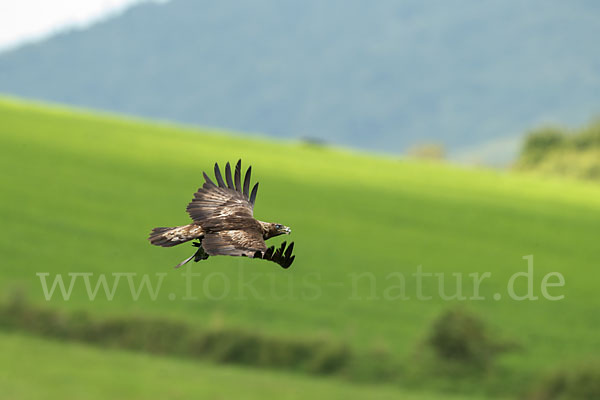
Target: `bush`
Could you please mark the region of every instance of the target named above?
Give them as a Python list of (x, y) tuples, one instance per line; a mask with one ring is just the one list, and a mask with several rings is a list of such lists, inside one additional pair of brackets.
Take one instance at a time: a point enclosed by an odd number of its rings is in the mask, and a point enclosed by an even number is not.
[(240, 364), (271, 368), (282, 368), (300, 370), (315, 374), (334, 374), (348, 367), (354, 360), (353, 354), (345, 343), (325, 338), (302, 338), (276, 337), (257, 332), (220, 326), (202, 330), (184, 323), (163, 318), (138, 316), (99, 318), (82, 311), (70, 314), (42, 308), (38, 308), (26, 303), (22, 296), (17, 296), (7, 303), (0, 305), (0, 328), (7, 330), (18, 330), (63, 340), (74, 340), (102, 346), (122, 348), (150, 353), (209, 359), (216, 362)]
[(526, 138), (520, 157), (515, 166), (515, 168), (529, 170), (533, 169), (541, 173), (557, 175), (569, 176), (581, 179), (600, 180), (600, 119), (572, 133), (554, 127), (541, 128), (530, 133)]
[(411, 157), (420, 159), (433, 160), (444, 160), (446, 156), (446, 152), (444, 146), (438, 143), (424, 143), (415, 146), (408, 150), (408, 155)]
[(313, 353), (307, 363), (306, 368), (308, 372), (316, 374), (331, 374), (337, 372), (351, 362), (351, 354), (350, 350), (346, 344), (328, 340), (320, 342), (317, 346), (314, 347)]
[(365, 352), (353, 356), (353, 361), (343, 373), (354, 381), (373, 382), (399, 382), (407, 365), (396, 358), (388, 346), (383, 343), (377, 343)]
[(494, 338), (482, 320), (475, 315), (461, 309), (452, 309), (443, 313), (433, 324), (426, 343), (433, 351), (438, 360), (469, 367), (486, 368), (490, 366), (497, 355), (514, 347), (513, 344)]
[(534, 388), (525, 398), (529, 400), (577, 400), (600, 399), (600, 363), (599, 361), (585, 363), (567, 368), (563, 368), (552, 372), (545, 376), (536, 384)]
[(551, 127), (546, 127), (530, 132), (526, 137), (521, 156), (526, 162), (535, 164), (543, 159), (552, 151), (554, 151), (564, 146), (567, 141), (565, 132), (559, 128)]
[(578, 134), (573, 136), (573, 142), (576, 148), (581, 150), (585, 149), (596, 148), (596, 149), (600, 148), (600, 120), (599, 120), (585, 128)]

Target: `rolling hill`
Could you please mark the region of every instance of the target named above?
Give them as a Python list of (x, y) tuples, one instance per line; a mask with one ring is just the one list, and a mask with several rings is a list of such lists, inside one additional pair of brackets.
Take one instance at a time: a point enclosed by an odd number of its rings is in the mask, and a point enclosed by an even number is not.
[[(115, 351), (102, 351), (84, 346), (45, 341), (29, 337), (0, 334), (0, 365), (4, 371), (0, 379), (3, 395), (13, 399), (48, 398), (64, 399), (66, 394), (72, 398), (85, 399), (141, 399), (158, 398), (183, 399), (194, 397), (217, 399), (235, 398), (252, 400), (275, 399), (303, 399), (307, 396), (332, 399), (396, 399), (400, 396), (408, 400), (439, 400), (437, 393), (415, 393), (388, 386), (360, 385), (331, 381), (310, 379), (289, 374), (256, 371), (240, 368), (194, 363)], [(447, 396), (443, 398), (454, 400), (474, 400), (478, 397)], [(37, 386), (31, 384), (31, 375), (36, 375)], [(94, 367), (81, 368), (82, 365)]]
[[(62, 32), (54, 37), (0, 54), (0, 92), (123, 113), (292, 138), (307, 137), (358, 148), (398, 154), (410, 146), (428, 141), (443, 142), (456, 157), (503, 161), (518, 149), (518, 137), (527, 129), (546, 121), (572, 125), (581, 124), (598, 112), (600, 84), (596, 72), (600, 63), (595, 40), (600, 36), (600, 11), (597, 1), (510, 1), (483, 3), (473, 0), (456, 3), (383, 0), (371, 3), (363, 0), (341, 1), (219, 1), (174, 0), (163, 4), (142, 3), (120, 15), (85, 29)], [(490, 141), (498, 154), (489, 154)]]
[[(358, 351), (384, 346), (400, 362), (412, 359), (434, 318), (449, 307), (465, 306), (479, 314), (502, 335), (516, 340), (522, 350), (498, 360), (511, 384), (509, 391), (519, 391), (536, 374), (556, 364), (598, 356), (598, 329), (597, 262), (600, 257), (597, 238), (600, 221), (600, 186), (585, 183), (381, 157), (303, 143), (269, 141), (264, 138), (155, 123), (6, 99), (0, 100), (0, 147), (4, 194), (0, 200), (2, 265), (0, 287), (4, 292), (20, 288), (34, 304), (71, 311), (86, 310), (97, 315), (129, 315), (166, 316), (202, 326), (215, 323), (252, 329), (282, 337), (327, 336), (342, 340)], [(213, 163), (238, 160), (253, 166), (254, 177), (261, 182), (255, 212), (257, 218), (279, 221), (293, 228), (297, 259), (290, 271), (262, 261), (219, 257), (175, 271), (172, 266), (193, 252), (189, 244), (170, 249), (150, 247), (145, 238), (152, 227), (187, 223), (186, 204)], [(446, 296), (456, 292), (453, 273), (462, 273), (462, 294), (468, 298), (476, 296), (468, 274), (489, 272), (492, 276), (482, 282), (479, 292), (482, 299), (444, 300), (437, 277), (424, 278), (421, 290), (431, 299), (420, 298), (414, 276), (418, 271), (445, 274), (442, 284)], [(509, 297), (507, 284), (513, 274), (527, 270), (526, 255), (534, 255), (533, 289), (538, 299), (517, 301)], [(124, 274), (112, 300), (100, 289), (92, 301), (80, 275), (91, 274), (92, 286), (103, 273), (112, 285), (115, 274)], [(69, 283), (69, 273), (80, 274), (67, 301), (57, 288), (47, 301), (40, 279), (51, 283), (58, 273)], [(552, 301), (543, 297), (540, 287), (544, 275), (555, 271), (564, 275), (565, 285), (548, 289), (553, 296), (565, 295), (563, 300)], [(146, 273), (157, 296), (142, 288), (136, 299), (126, 284), (130, 278), (137, 288)], [(398, 273), (405, 277), (405, 296), (398, 295)], [(514, 289), (521, 296), (528, 288), (521, 278)], [(184, 275), (192, 271), (201, 275), (188, 281)]]

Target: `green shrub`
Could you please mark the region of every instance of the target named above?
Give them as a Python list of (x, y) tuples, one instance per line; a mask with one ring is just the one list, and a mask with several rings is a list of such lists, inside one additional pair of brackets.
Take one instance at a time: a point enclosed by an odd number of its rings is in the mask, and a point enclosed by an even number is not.
[(163, 318), (152, 318), (139, 316), (98, 318), (81, 311), (70, 314), (28, 305), (20, 295), (0, 306), (0, 327), (6, 330), (18, 330), (63, 340), (74, 340), (102, 346), (115, 347), (152, 353), (209, 359), (216, 362), (242, 364), (270, 368), (282, 368), (300, 370), (315, 374), (332, 374), (341, 371), (353, 362), (353, 354), (345, 343), (326, 338), (300, 338), (276, 337), (257, 332), (219, 326), (203, 330), (184, 323)]
[(402, 376), (406, 367), (405, 363), (401, 363), (393, 354), (389, 347), (382, 343), (378, 343), (364, 353), (354, 355), (352, 363), (348, 365), (344, 373), (354, 381), (375, 382), (398, 382)]
[(600, 120), (599, 120), (571, 133), (558, 128), (550, 127), (542, 128), (529, 133), (525, 140), (519, 159), (514, 166), (519, 169), (532, 170), (547, 174), (568, 176), (581, 179), (600, 180)]
[(600, 120), (582, 129), (579, 133), (573, 136), (573, 143), (576, 148), (581, 149), (600, 148)]
[(413, 158), (423, 159), (430, 160), (444, 160), (446, 157), (446, 152), (445, 148), (443, 144), (437, 143), (423, 143), (414, 146), (408, 150), (408, 155)]
[(563, 147), (567, 141), (566, 135), (563, 130), (555, 127), (545, 127), (533, 131), (528, 134), (525, 140), (521, 156), (522, 160), (528, 163), (534, 164), (542, 160), (551, 152)]
[(307, 371), (316, 374), (331, 374), (337, 372), (346, 366), (350, 362), (351, 358), (350, 350), (346, 344), (332, 341), (322, 341), (315, 346), (306, 366)]
[(514, 347), (513, 344), (498, 339), (494, 337), (481, 319), (477, 316), (460, 308), (447, 310), (438, 318), (434, 322), (425, 343), (431, 349), (438, 360), (468, 367), (483, 368), (489, 367), (497, 355)]
[(581, 363), (575, 366), (565, 367), (554, 371), (546, 375), (535, 385), (533, 390), (525, 398), (529, 400), (577, 400), (600, 399), (600, 361)]

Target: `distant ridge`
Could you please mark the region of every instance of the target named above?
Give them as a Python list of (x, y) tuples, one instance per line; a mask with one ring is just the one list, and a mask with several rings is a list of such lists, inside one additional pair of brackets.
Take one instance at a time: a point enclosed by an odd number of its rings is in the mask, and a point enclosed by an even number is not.
[(423, 141), (443, 142), (452, 154), (502, 139), (512, 138), (539, 123), (553, 121), (568, 124), (582, 124), (600, 110), (600, 56), (595, 41), (600, 35), (600, 3), (590, 1), (568, 2), (553, 1), (437, 2), (378, 0), (317, 1), (257, 0), (238, 1), (174, 0), (165, 4), (144, 3), (87, 29), (66, 32), (49, 39), (0, 54), (0, 93), (22, 96), (149, 117), (244, 131), (262, 132), (279, 137), (304, 137), (366, 149), (396, 153)]

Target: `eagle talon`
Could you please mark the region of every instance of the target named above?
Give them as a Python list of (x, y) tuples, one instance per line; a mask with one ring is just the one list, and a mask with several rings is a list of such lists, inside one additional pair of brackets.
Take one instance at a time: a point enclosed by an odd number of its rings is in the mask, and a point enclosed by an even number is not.
[[(209, 256), (205, 251), (201, 245), (201, 242), (197, 244), (198, 249), (195, 254), (194, 257), (194, 262), (198, 262), (202, 260), (205, 260), (209, 258)], [(196, 243), (193, 244), (196, 245)]]

